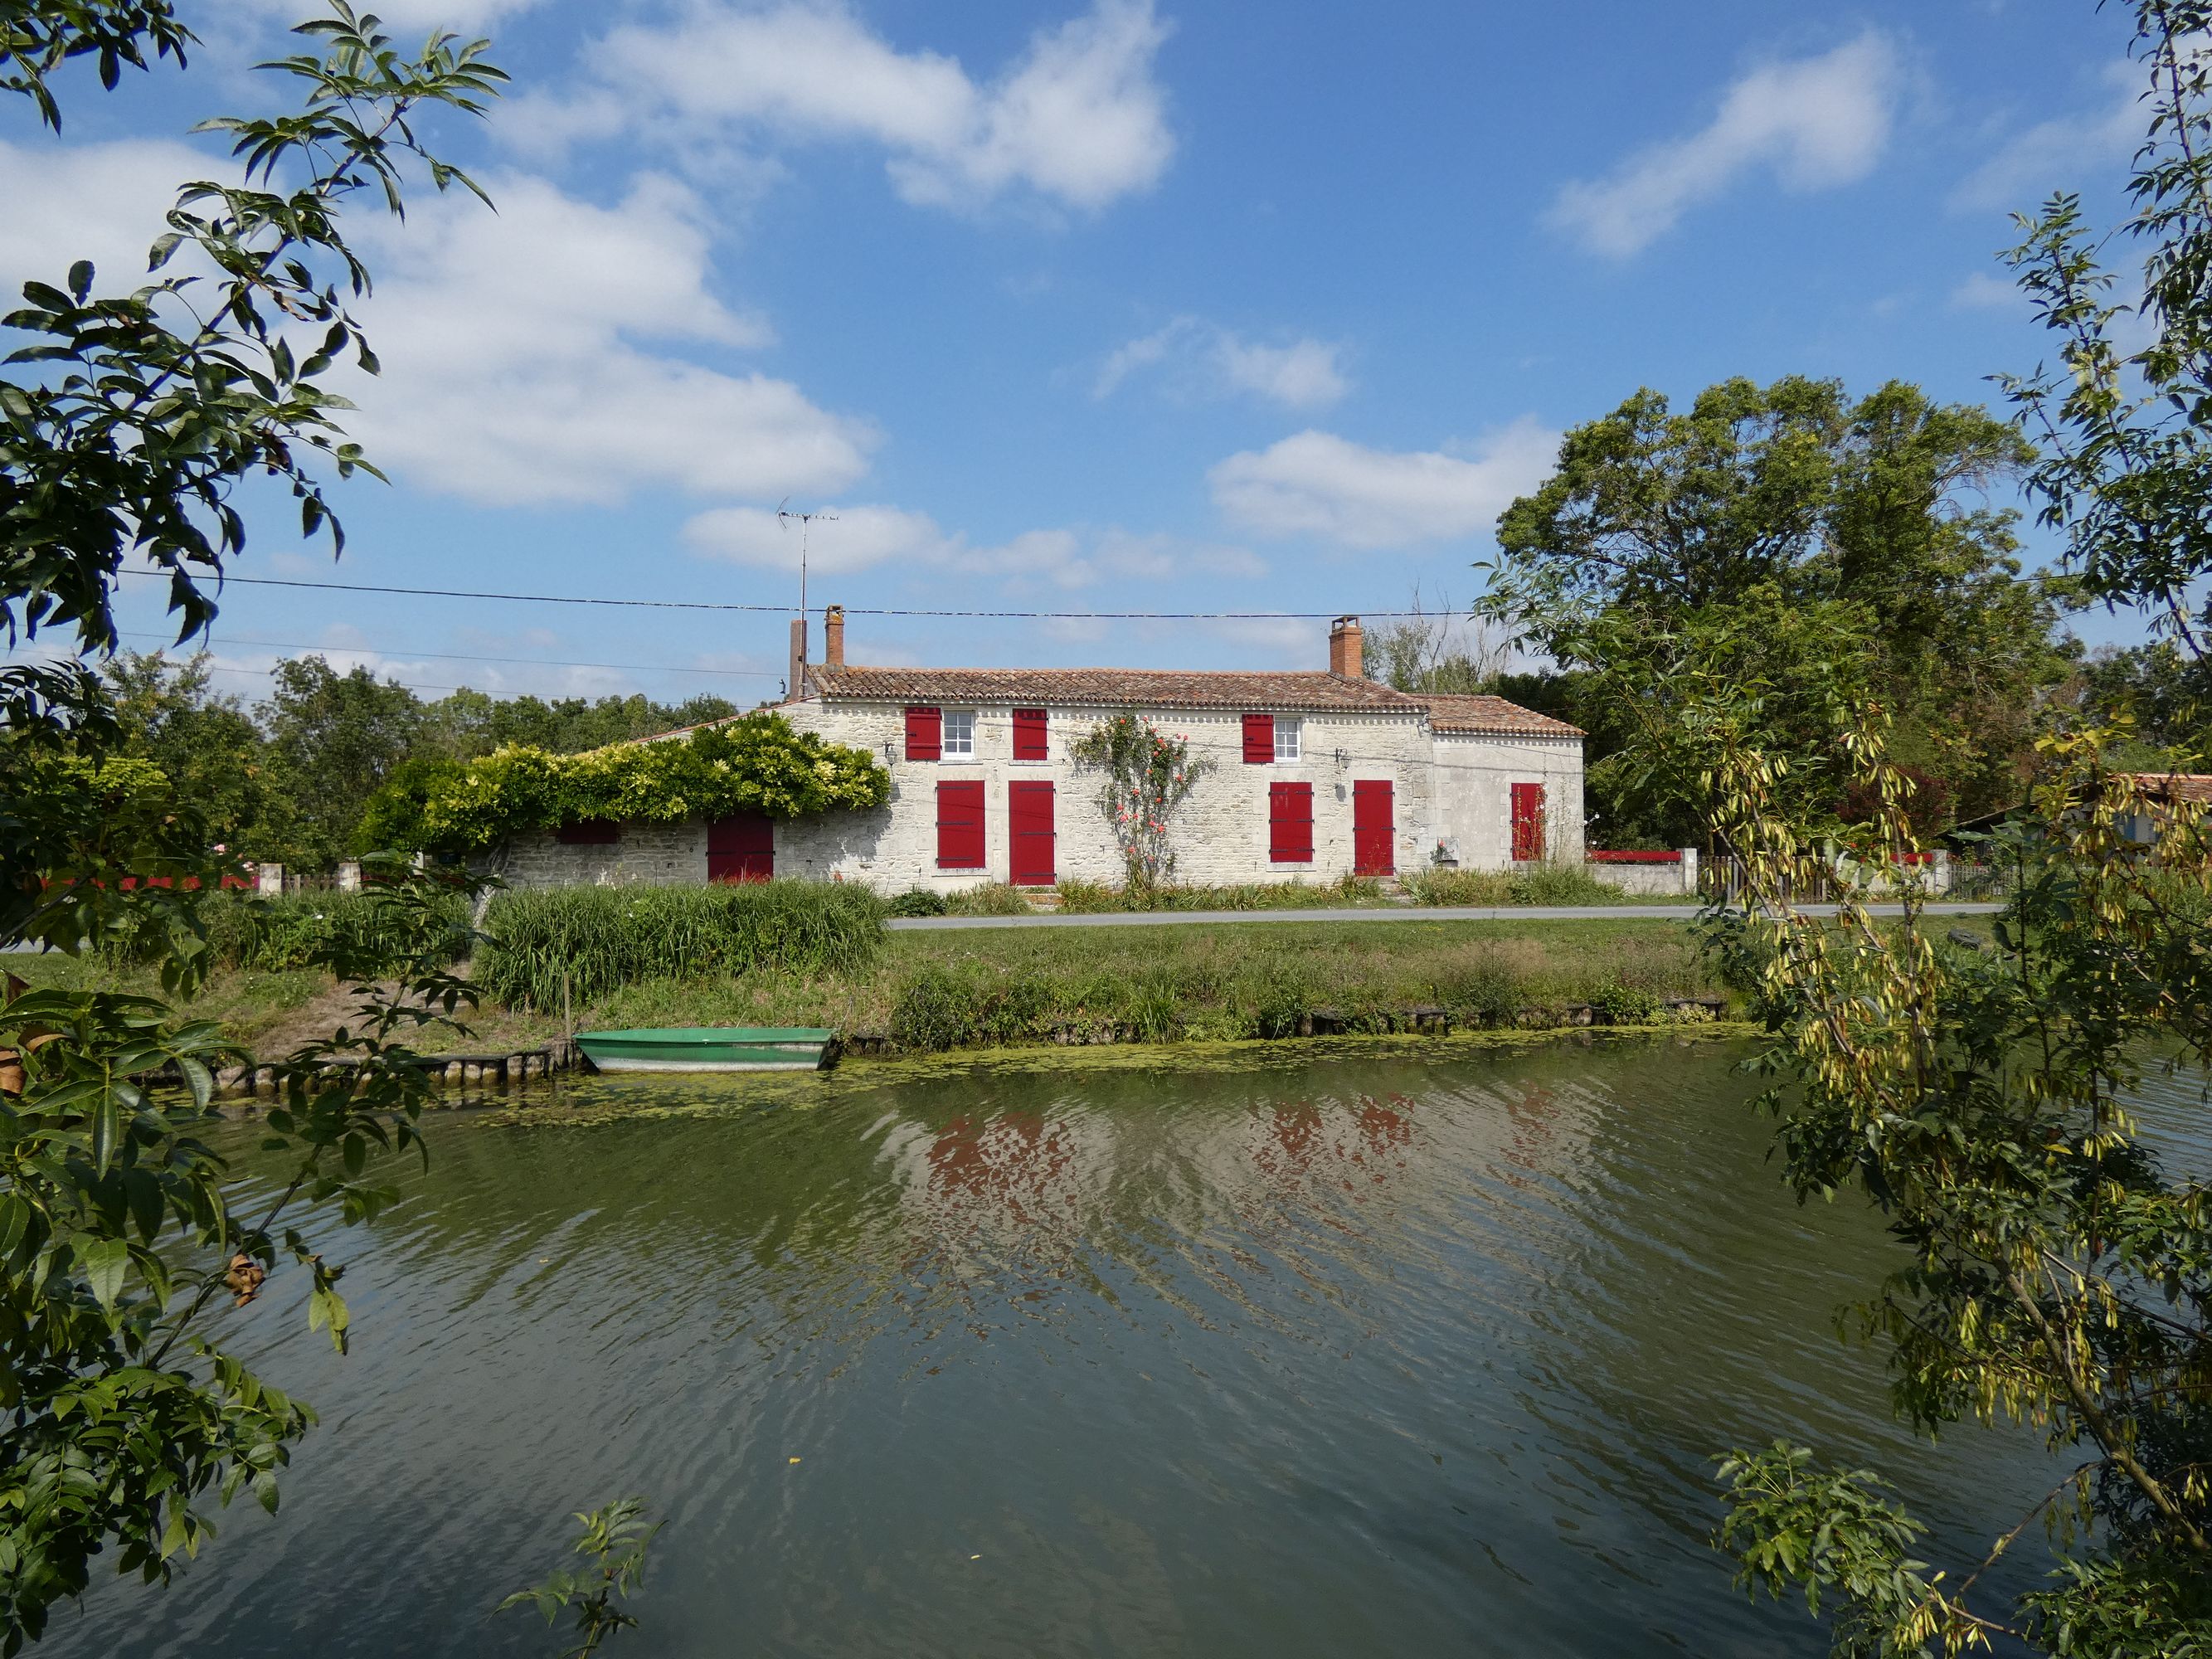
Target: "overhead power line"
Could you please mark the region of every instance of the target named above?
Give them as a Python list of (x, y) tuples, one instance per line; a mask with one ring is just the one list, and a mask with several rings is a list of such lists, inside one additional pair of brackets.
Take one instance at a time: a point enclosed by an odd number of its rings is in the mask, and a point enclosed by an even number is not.
[[(211, 650), (222, 646), (244, 646), (322, 653), (360, 654), (367, 652), (389, 658), (430, 659), (504, 665), (583, 668), (779, 679), (782, 677), (772, 671), (744, 671), (663, 665), (621, 664), (474, 655), (360, 646), (318, 645), (225, 636), (222, 640), (207, 640), (203, 647)], [(169, 634), (146, 630), (117, 630), (124, 637), (171, 641)]]
[[(522, 603), (785, 615), (793, 614), (790, 606), (692, 600), (654, 599), (502, 592), (232, 575), (221, 578), (222, 584), (270, 586), (289, 588)], [(940, 610), (845, 606), (846, 615), (944, 619), (1115, 621), (1328, 621), (1344, 612), (1225, 611), (1168, 612)], [(1357, 614), (1388, 619), (1429, 614), (1417, 611), (1367, 611)], [(129, 570), (121, 574), (170, 580), (167, 572)]]

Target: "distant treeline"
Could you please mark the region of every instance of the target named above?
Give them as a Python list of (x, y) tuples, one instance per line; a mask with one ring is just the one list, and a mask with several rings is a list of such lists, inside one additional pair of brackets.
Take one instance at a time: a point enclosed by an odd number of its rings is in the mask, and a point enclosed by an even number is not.
[(569, 754), (734, 714), (738, 706), (712, 695), (667, 705), (644, 697), (498, 698), (465, 687), (433, 701), (359, 665), (342, 674), (318, 654), (279, 662), (270, 697), (253, 705), (214, 688), (205, 653), (184, 659), (148, 653), (118, 657), (104, 673), (127, 735), (126, 751), (159, 765), (179, 795), (205, 813), (214, 838), (242, 857), (313, 872), (365, 850), (357, 840), (368, 800), (398, 766), (417, 756), (469, 760), (514, 743)]

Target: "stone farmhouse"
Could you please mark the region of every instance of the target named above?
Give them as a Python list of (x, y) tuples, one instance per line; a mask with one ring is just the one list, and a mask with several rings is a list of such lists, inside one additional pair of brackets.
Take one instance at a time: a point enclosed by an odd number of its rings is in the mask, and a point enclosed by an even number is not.
[(792, 683), (802, 690), (776, 708), (796, 727), (880, 756), (893, 780), (886, 806), (789, 822), (756, 817), (675, 825), (581, 825), (511, 849), (506, 875), (513, 884), (738, 880), (792, 876), (862, 882), (889, 892), (920, 886), (949, 891), (991, 881), (1043, 887), (1066, 878), (1118, 883), (1122, 862), (1097, 798), (1100, 781), (1073, 763), (1070, 744), (1114, 714), (1137, 711), (1214, 763), (1174, 821), (1179, 883), (1331, 882), (1351, 873), (1387, 878), (1438, 866), (1501, 870), (1517, 861), (1583, 860), (1583, 732), (1495, 696), (1407, 695), (1363, 677), (1361, 625), (1351, 616), (1333, 623), (1327, 672), (880, 668), (845, 663), (842, 609), (830, 608), (822, 664), (805, 663), (802, 624), (794, 624)]

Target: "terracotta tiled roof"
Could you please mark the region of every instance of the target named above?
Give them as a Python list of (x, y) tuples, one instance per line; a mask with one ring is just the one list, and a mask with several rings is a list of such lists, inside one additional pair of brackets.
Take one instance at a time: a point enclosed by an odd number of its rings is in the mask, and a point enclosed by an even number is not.
[(1034, 670), (847, 667), (808, 670), (809, 690), (828, 699), (941, 704), (1048, 704), (1272, 711), (1431, 713), (1435, 729), (1445, 732), (1579, 738), (1579, 729), (1493, 696), (1404, 694), (1376, 682), (1318, 672), (1265, 672), (1109, 669)]
[(1426, 694), (1419, 698), (1430, 708), (1433, 730), (1446, 732), (1523, 735), (1553, 737), (1583, 737), (1581, 729), (1493, 696)]
[(948, 704), (1024, 703), (1252, 710), (1417, 712), (1425, 704), (1374, 682), (1346, 678), (1322, 672), (1264, 672), (1080, 669), (1060, 670), (886, 668), (810, 669), (810, 688), (829, 699)]
[(2196, 804), (2212, 805), (2212, 775), (2143, 772), (2130, 775), (2142, 794), (2154, 800), (2179, 800)]

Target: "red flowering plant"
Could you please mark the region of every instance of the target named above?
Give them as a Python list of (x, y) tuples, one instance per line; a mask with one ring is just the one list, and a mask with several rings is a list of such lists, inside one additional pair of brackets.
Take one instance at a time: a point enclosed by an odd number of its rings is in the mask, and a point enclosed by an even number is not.
[(1164, 734), (1145, 716), (1126, 712), (1103, 721), (1073, 744), (1070, 752), (1079, 769), (1103, 775), (1097, 799), (1124, 861), (1127, 886), (1132, 894), (1152, 893), (1171, 882), (1176, 861), (1169, 835), (1175, 813), (1216, 763), (1208, 757), (1193, 757), (1187, 736)]

